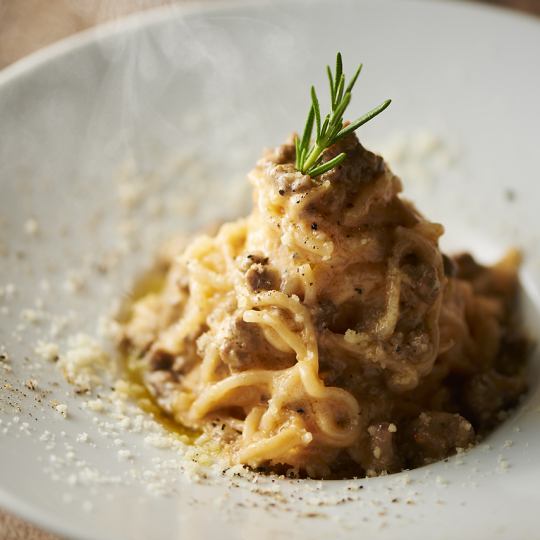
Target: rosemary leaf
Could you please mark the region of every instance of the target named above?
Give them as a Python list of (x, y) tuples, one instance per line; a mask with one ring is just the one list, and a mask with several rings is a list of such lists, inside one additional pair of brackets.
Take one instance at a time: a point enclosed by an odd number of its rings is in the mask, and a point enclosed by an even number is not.
[(386, 109), (390, 104), (392, 100), (386, 100), (381, 104), (370, 111), (344, 128), (339, 131), (336, 136), (336, 140), (338, 140), (350, 133), (354, 132), (356, 129), (369, 121)]
[[(343, 116), (351, 100), (351, 93), (363, 67), (361, 63), (347, 85), (344, 72), (341, 53), (338, 52), (336, 56), (335, 74), (328, 65), (326, 71), (329, 83), (331, 108), (331, 112), (326, 115), (321, 125), (320, 104), (314, 86), (311, 87), (311, 104), (302, 137), (295, 137), (295, 149), (296, 153), (295, 168), (302, 173), (315, 177), (340, 164), (345, 159), (346, 154), (342, 153), (327, 162), (323, 162), (323, 155), (325, 150), (347, 135), (351, 133), (386, 109), (391, 101), (387, 100), (347, 126), (343, 125)], [(316, 128), (315, 140), (312, 141), (314, 124)]]
[(309, 147), (312, 131), (313, 127), (314, 115), (313, 107), (311, 107), (305, 127), (300, 147), (305, 150)]
[(315, 89), (312, 85), (311, 89), (312, 105), (315, 114), (316, 128), (317, 138), (319, 138), (321, 134), (321, 123), (320, 108), (318, 99), (316, 93)]
[(331, 102), (332, 106), (333, 106), (335, 98), (335, 94), (333, 77), (332, 72), (330, 66), (327, 66), (327, 73), (329, 81), (330, 92)]
[(364, 64), (360, 64), (355, 74), (349, 83), (345, 91), (345, 93), (352, 93), (354, 86), (359, 75), (360, 74)]
[(338, 165), (346, 158), (346, 153), (341, 153), (329, 161), (328, 161), (312, 169), (311, 176), (317, 176), (324, 173)]

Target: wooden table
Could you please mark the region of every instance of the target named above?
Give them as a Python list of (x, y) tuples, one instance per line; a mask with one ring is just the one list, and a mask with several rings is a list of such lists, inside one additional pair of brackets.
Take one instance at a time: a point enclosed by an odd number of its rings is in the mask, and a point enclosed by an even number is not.
[[(119, 17), (137, 10), (175, 2), (175, 0), (116, 0), (112, 1), (102, 0), (91, 2), (82, 0), (0, 0), (0, 68), (5, 66), (39, 48), (61, 38), (101, 22)], [(540, 16), (540, 0), (483, 0), (484, 3), (513, 8)]]
[[(98, 0), (92, 3), (82, 0), (0, 0), (0, 69), (37, 49), (64, 37), (104, 21), (114, 19), (138, 10), (172, 3), (176, 0), (116, 0), (112, 2), (105, 0)], [(17, 518), (0, 510), (0, 540), (58, 540), (57, 537), (41, 531)], [(540, 0), (481, 0), (485, 3), (516, 9), (540, 16)]]

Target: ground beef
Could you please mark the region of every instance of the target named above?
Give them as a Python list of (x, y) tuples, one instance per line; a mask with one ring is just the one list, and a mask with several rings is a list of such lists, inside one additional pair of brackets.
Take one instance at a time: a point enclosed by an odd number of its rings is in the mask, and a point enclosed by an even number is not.
[(253, 292), (259, 292), (265, 290), (276, 290), (279, 286), (279, 275), (277, 271), (263, 264), (258, 263), (256, 264), (252, 264), (246, 273), (246, 281)]
[(294, 162), (296, 153), (294, 144), (284, 144), (275, 148), (274, 152), (272, 156), (272, 161), (277, 164), (281, 164), (290, 163)]
[(274, 348), (265, 338), (260, 328), (256, 325), (247, 323), (240, 318), (236, 318), (229, 326), (227, 334), (224, 338), (219, 350), (220, 357), (223, 363), (227, 365), (230, 370), (234, 372), (250, 369), (274, 369), (276, 365), (281, 369), (288, 367), (294, 364), (295, 358), (294, 354), (283, 353)]
[(329, 300), (321, 299), (318, 303), (313, 309), (313, 317), (315, 324), (319, 331), (323, 330), (327, 328), (332, 328), (335, 318), (337, 314), (337, 308), (334, 303)]
[(475, 442), (475, 432), (472, 426), (466, 419), (459, 415), (446, 412), (434, 412), (423, 412), (407, 426), (405, 434), (407, 441), (404, 449), (411, 466), (416, 467), (435, 462), (455, 453), (456, 448), (466, 448)]
[(172, 369), (175, 359), (174, 355), (162, 350), (156, 350), (151, 353), (149, 361), (150, 371), (167, 371)]
[(345, 137), (329, 148), (324, 153), (323, 162), (329, 161), (338, 155), (343, 152), (347, 154), (347, 159), (340, 165), (323, 174), (319, 177), (322, 182), (328, 180), (334, 185), (343, 184), (347, 184), (353, 187), (358, 184), (359, 178), (363, 183), (367, 183), (383, 173), (384, 167), (384, 162), (381, 156), (374, 154), (363, 147), (358, 141), (354, 135)]
[(498, 372), (504, 375), (516, 375), (520, 373), (531, 350), (531, 342), (523, 334), (513, 329), (509, 329), (502, 337), (500, 345), (499, 353), (496, 359), (495, 366)]
[(499, 413), (516, 405), (519, 398), (527, 388), (522, 376), (505, 376), (492, 370), (474, 376), (465, 382), (462, 391), (463, 408), (467, 411), (467, 415), (480, 431), (484, 431), (491, 428), (499, 422)]
[(421, 302), (428, 303), (432, 303), (439, 292), (440, 288), (440, 283), (435, 268), (431, 265), (425, 264), (416, 254), (412, 253), (405, 256), (401, 262), (401, 270), (408, 279), (408, 283), (405, 283), (418, 298)]
[(449, 257), (445, 254), (442, 255), (443, 261), (443, 265), (445, 276), (450, 277), (454, 277), (457, 273), (457, 266), (455, 262)]
[(402, 464), (397, 449), (396, 451), (395, 437), (397, 429), (395, 425), (388, 422), (380, 422), (369, 426), (368, 431), (370, 438), (370, 448), (372, 455), (372, 460), (368, 468), (378, 473), (398, 471), (402, 469)]

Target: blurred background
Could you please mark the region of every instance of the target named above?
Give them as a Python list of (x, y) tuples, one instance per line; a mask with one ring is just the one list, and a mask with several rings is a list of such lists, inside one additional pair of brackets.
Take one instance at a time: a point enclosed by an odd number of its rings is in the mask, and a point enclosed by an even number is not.
[[(0, 0), (0, 69), (8, 65), (38, 49), (74, 33), (88, 28), (100, 23), (116, 19), (137, 11), (168, 4), (180, 3), (184, 0)], [(5, 513), (0, 508), (0, 540), (57, 540), (55, 537), (40, 531), (16, 518)], [(540, 16), (540, 0), (477, 0), (478, 2)], [(453, 0), (457, 1), (472, 1), (470, 0)], [(212, 0), (217, 3), (221, 0)]]
[[(0, 0), (0, 69), (37, 49), (69, 35), (105, 21), (121, 17), (129, 13), (162, 5), (175, 3), (175, 0)], [(540, 0), (480, 0), (486, 4), (511, 8), (540, 16)]]

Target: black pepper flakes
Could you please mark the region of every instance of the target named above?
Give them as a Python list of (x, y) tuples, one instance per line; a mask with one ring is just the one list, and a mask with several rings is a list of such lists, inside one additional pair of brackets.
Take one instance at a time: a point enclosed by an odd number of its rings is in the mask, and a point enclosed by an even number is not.
[(315, 222), (314, 221), (311, 225), (311, 229), (315, 231), (318, 230), (318, 224)]

